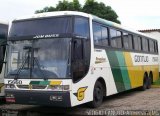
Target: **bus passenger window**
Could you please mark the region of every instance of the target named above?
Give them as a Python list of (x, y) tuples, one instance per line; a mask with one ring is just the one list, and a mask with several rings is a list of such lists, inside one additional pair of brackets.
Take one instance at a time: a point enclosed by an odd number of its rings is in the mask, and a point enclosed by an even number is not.
[(108, 46), (108, 28), (104, 27), (102, 27), (102, 45), (107, 46)]
[(148, 53), (149, 49), (149, 41), (150, 40), (146, 39), (146, 50)]
[(100, 24), (97, 23), (93, 23), (93, 30), (94, 44), (97, 45), (104, 46), (108, 46), (108, 28), (100, 25)]
[(134, 48), (135, 50), (139, 50), (138, 40), (137, 36), (134, 36)]
[(148, 40), (146, 38), (142, 38), (142, 43), (143, 51), (146, 51), (147, 53), (148, 49)]
[(154, 52), (154, 44), (153, 40), (149, 40), (149, 44), (150, 52)]
[(127, 33), (123, 33), (123, 44), (125, 49), (131, 49), (129, 50), (133, 49), (133, 45), (132, 43), (133, 39), (132, 41), (133, 37), (132, 35)]
[(156, 40), (156, 44), (157, 52), (158, 54), (158, 44)]
[(154, 41), (154, 52), (157, 53), (158, 53), (158, 46), (157, 41)]
[(122, 48), (122, 41), (120, 40), (122, 40), (121, 36), (122, 38), (121, 33), (121, 32), (114, 29), (110, 29), (110, 34), (111, 42), (111, 46), (117, 48)]
[(142, 48), (142, 38), (138, 36), (137, 38), (138, 40), (136, 44), (138, 44), (138, 50), (140, 50), (141, 52)]
[(101, 38), (101, 26), (99, 24), (95, 23), (93, 23), (93, 30), (94, 44), (97, 45), (102, 45)]

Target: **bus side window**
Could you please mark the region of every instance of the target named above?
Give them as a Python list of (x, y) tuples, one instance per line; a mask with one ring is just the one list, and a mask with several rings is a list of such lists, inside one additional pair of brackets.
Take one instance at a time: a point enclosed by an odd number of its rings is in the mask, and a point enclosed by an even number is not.
[(158, 46), (157, 41), (154, 41), (154, 52), (157, 53), (158, 53)]
[(142, 47), (142, 38), (139, 36), (137, 37), (138, 41), (136, 44), (138, 44), (138, 49), (140, 52), (143, 48)]
[(137, 36), (134, 36), (134, 48), (135, 50), (139, 50), (138, 40)]
[(146, 42), (147, 48), (148, 53), (149, 51), (149, 39), (147, 39)]
[(108, 46), (109, 41), (108, 43), (109, 40), (108, 33), (108, 28), (106, 27), (102, 27), (102, 45), (104, 46)]
[(153, 40), (149, 40), (149, 44), (150, 52), (154, 52), (154, 44)]
[(100, 25), (101, 24), (95, 23), (93, 23), (93, 32), (94, 44), (97, 45), (104, 46), (108, 46), (108, 38), (109, 40), (108, 33), (108, 28)]
[(142, 45), (143, 51), (148, 52), (148, 39), (144, 38), (142, 38)]
[(98, 24), (97, 23), (93, 23), (93, 32), (94, 44), (97, 45), (102, 45), (101, 36), (102, 35), (101, 30), (101, 26)]
[(110, 29), (110, 36), (111, 42), (111, 46), (117, 48), (122, 48), (122, 37), (121, 32), (114, 29)]
[[(90, 40), (89, 31), (90, 33), (89, 28), (89, 20), (88, 18), (80, 17), (76, 16), (78, 17), (75, 17), (74, 24), (74, 34), (79, 35), (73, 39), (72, 46), (73, 55), (72, 58), (72, 69), (73, 81), (76, 82), (78, 81), (85, 76), (85, 75), (88, 71), (89, 70), (90, 56)], [(78, 36), (83, 37), (85, 38), (78, 38)]]
[(157, 52), (158, 54), (158, 42), (156, 40), (156, 44)]
[(125, 49), (127, 49), (132, 50), (133, 48), (133, 42), (132, 44), (133, 40), (133, 36), (130, 34), (124, 32), (123, 35), (123, 44)]

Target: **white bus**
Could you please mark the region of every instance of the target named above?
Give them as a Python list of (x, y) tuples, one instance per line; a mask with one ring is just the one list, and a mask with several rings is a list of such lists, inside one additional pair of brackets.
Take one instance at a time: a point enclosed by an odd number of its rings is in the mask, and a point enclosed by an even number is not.
[(7, 54), (7, 64), (5, 78), (5, 82), (6, 90), (5, 88), (7, 102), (20, 104), (24, 104), (47, 105), (61, 107), (71, 107), (86, 103), (88, 103), (93, 107), (97, 107), (101, 105), (104, 96), (108, 96), (139, 87), (144, 90), (150, 88), (152, 83), (158, 79), (158, 54), (157, 41), (144, 35), (141, 33), (127, 29), (117, 24), (86, 13), (70, 11), (61, 11), (55, 12), (37, 14), (28, 17), (28, 16), (15, 19), (12, 23), (9, 32)]
[(1, 100), (4, 99), (5, 94), (4, 93), (4, 70), (5, 68), (4, 59), (6, 47), (7, 38), (8, 32), (8, 23), (4, 21), (1, 21), (0, 19), (0, 98)]

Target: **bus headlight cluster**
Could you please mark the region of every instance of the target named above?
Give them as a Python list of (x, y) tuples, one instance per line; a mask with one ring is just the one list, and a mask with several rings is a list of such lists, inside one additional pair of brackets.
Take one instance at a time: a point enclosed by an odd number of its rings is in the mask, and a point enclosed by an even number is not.
[(5, 87), (7, 89), (15, 89), (16, 88), (14, 84), (6, 84)]
[(14, 94), (11, 94), (7, 93), (5, 99), (6, 97), (6, 102), (10, 102), (14, 103), (15, 102), (15, 98)]
[(69, 85), (52, 85), (48, 86), (48, 90), (49, 89), (56, 91), (68, 91), (70, 89)]
[(7, 98), (14, 98), (16, 97), (12, 94), (8, 93), (6, 95)]

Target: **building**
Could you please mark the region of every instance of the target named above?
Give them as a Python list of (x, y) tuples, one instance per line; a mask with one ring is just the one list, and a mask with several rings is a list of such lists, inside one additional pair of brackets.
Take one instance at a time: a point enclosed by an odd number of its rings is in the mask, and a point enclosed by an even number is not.
[(144, 30), (137, 30), (140, 32), (144, 33), (149, 36), (154, 37), (152, 38), (159, 39), (160, 41), (160, 29), (148, 29)]

